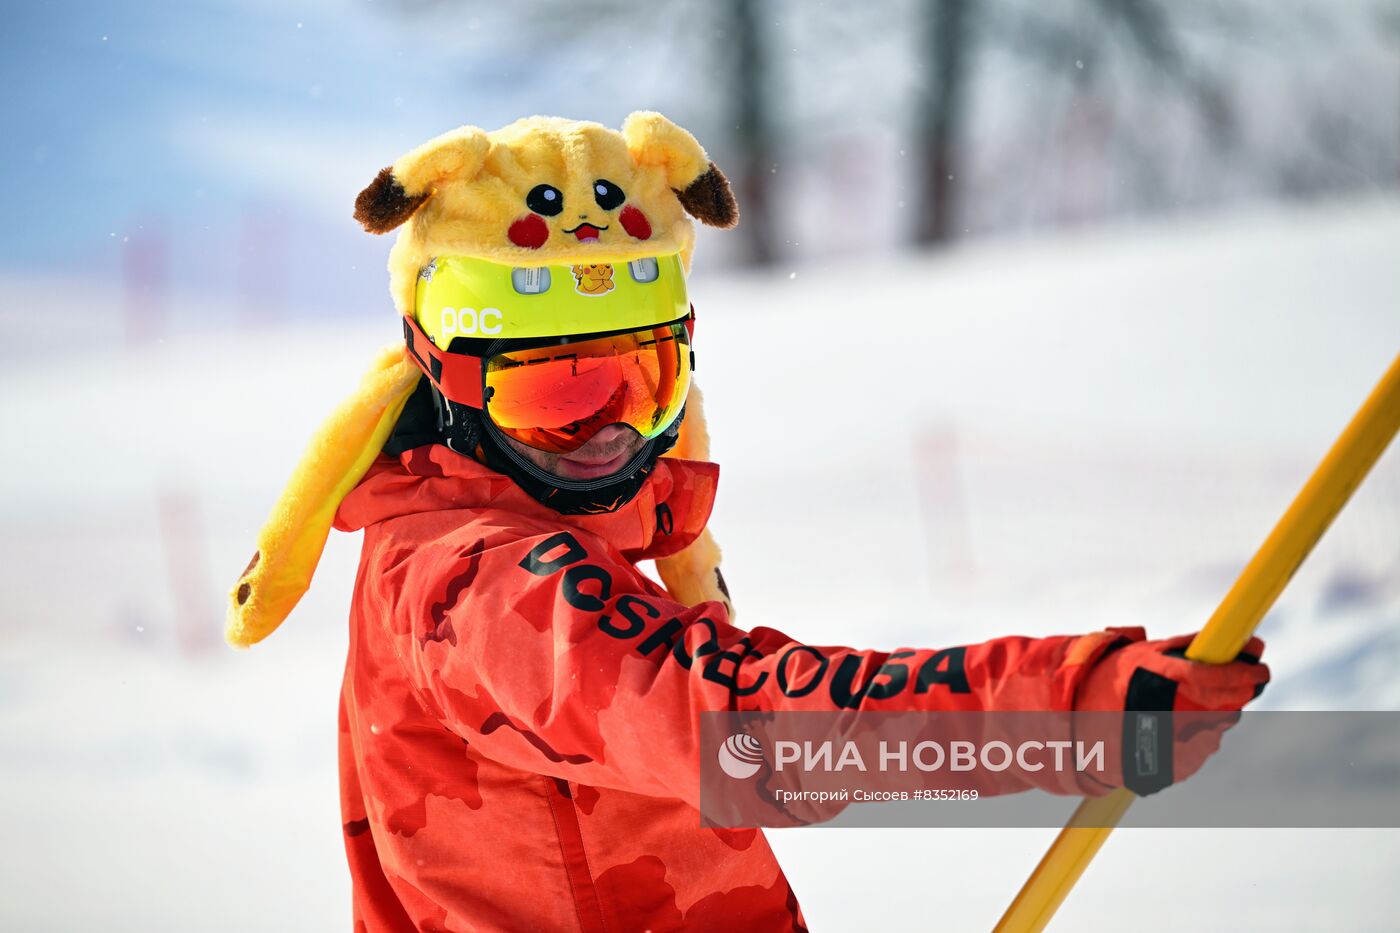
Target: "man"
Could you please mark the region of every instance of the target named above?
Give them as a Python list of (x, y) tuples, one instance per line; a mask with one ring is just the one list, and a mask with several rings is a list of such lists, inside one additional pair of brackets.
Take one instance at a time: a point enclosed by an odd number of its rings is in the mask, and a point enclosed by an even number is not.
[[(247, 645), (271, 632), (305, 587), (332, 513), (340, 530), (365, 530), (341, 707), (341, 784), (346, 846), (354, 881), (357, 930), (805, 930), (803, 915), (761, 832), (700, 826), (698, 713), (709, 710), (1119, 710), (1139, 706), (1145, 682), (1158, 709), (1240, 709), (1269, 678), (1265, 666), (1245, 661), (1211, 668), (1181, 658), (1182, 639), (1149, 643), (1140, 629), (893, 652), (807, 646), (773, 628), (737, 629), (706, 529), (719, 468), (667, 452), (704, 456), (704, 431), (692, 382), (694, 317), (685, 290), (693, 217), (724, 227), (738, 218), (726, 181), (687, 133), (655, 114), (633, 114), (619, 134), (595, 125), (533, 117), (491, 134), (467, 127), (430, 142), (385, 170), (357, 201), (357, 218), (378, 233), (407, 223), (389, 261), (394, 293), (404, 320), (406, 356), (386, 358), (313, 444), (233, 594), (230, 640)], [(668, 586), (654, 584), (635, 564), (656, 558)]]

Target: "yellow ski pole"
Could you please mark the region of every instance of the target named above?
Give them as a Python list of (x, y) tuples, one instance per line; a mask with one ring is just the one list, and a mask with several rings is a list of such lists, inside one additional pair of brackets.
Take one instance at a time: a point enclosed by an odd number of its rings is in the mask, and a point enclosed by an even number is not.
[[(1399, 354), (1360, 408), (1187, 650), (1189, 659), (1211, 663), (1225, 663), (1234, 659), (1305, 558), (1400, 428), (1400, 358)], [(994, 929), (999, 933), (1036, 933), (1042, 931), (1135, 798), (1131, 792), (1121, 788), (1102, 797), (1083, 800)]]

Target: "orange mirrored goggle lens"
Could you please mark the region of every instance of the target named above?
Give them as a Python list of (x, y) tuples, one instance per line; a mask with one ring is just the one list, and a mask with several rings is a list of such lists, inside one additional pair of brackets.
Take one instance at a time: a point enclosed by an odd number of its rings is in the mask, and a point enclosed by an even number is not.
[(630, 426), (647, 439), (655, 438), (674, 422), (685, 402), (691, 379), (691, 356), (688, 330), (679, 322), (661, 327), (549, 346), (503, 352), (488, 358), (485, 368), (485, 409), (492, 423), (508, 436), (531, 447), (555, 453), (570, 453), (581, 447), (601, 429), (614, 423)]

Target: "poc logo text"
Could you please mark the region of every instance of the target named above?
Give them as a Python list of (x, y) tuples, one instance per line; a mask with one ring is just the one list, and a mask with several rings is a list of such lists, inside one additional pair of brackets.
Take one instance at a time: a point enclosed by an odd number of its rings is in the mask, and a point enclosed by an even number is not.
[(497, 308), (484, 308), (479, 311), (473, 308), (466, 307), (459, 309), (445, 307), (441, 309), (439, 334), (444, 336), (481, 334), (486, 335), (495, 335), (501, 333), (503, 313)]

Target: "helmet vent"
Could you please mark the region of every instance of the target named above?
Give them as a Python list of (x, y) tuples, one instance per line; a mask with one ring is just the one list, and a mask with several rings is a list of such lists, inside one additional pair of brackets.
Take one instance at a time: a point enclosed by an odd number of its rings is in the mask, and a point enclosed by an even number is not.
[(550, 289), (551, 281), (549, 269), (545, 267), (518, 267), (512, 269), (511, 276), (513, 286), (516, 292), (523, 295), (542, 294)]
[(657, 259), (650, 257), (629, 261), (628, 267), (633, 279), (637, 282), (643, 284), (652, 282), (657, 280), (659, 276), (659, 267)]

